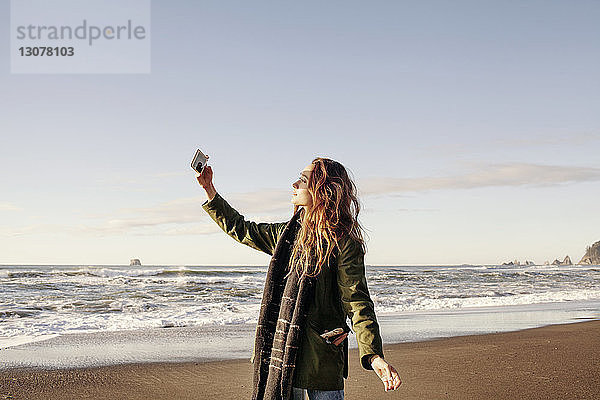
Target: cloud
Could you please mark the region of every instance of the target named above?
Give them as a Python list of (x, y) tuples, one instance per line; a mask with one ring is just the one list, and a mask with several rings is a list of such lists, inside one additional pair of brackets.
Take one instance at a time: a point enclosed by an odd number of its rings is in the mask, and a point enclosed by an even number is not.
[(240, 208), (250, 213), (269, 213), (279, 215), (289, 215), (288, 220), (291, 215), (291, 210), (294, 208), (291, 202), (292, 194), (292, 190), (285, 190), (265, 189), (259, 191), (243, 193), (236, 193), (226, 196), (227, 200), (231, 204), (235, 203), (240, 205)]
[[(201, 208), (205, 196), (176, 199), (149, 207), (133, 207), (120, 209), (108, 214), (87, 216), (87, 222), (74, 225), (32, 225), (0, 232), (4, 236), (11, 236), (41, 233), (62, 233), (104, 236), (109, 235), (200, 235), (211, 234), (219, 231), (218, 227)], [(460, 175), (437, 177), (403, 178), (389, 177), (375, 177), (358, 182), (361, 196), (383, 195), (392, 196), (405, 193), (435, 190), (456, 190), (500, 186), (548, 186), (579, 182), (600, 181), (600, 168), (541, 165), (521, 163), (485, 165), (473, 171)], [(293, 210), (289, 190), (264, 189), (252, 192), (224, 194), (223, 197), (248, 220), (264, 222), (282, 222), (289, 219)], [(434, 212), (439, 210), (433, 209), (400, 209), (407, 212)], [(9, 203), (0, 203), (3, 209), (19, 209)]]
[(89, 224), (67, 227), (64, 230), (69, 233), (79, 235), (103, 236), (116, 235), (155, 236), (199, 235), (211, 234), (220, 231), (220, 228), (213, 222), (209, 224), (205, 222), (196, 222), (192, 224), (186, 223), (164, 223), (149, 221), (145, 223), (133, 220), (118, 220), (116, 224), (114, 219), (105, 223), (95, 224)]
[(463, 152), (472, 152), (476, 150), (502, 149), (504, 150), (508, 149), (547, 146), (574, 146), (591, 145), (600, 140), (600, 133), (596, 132), (579, 132), (561, 135), (539, 134), (523, 135), (517, 138), (497, 138), (490, 140), (473, 138), (468, 142), (459, 142), (435, 144), (425, 146), (421, 149), (428, 153), (432, 152), (448, 154)]
[(600, 180), (600, 168), (541, 165), (521, 163), (512, 163), (510, 164), (495, 164), (482, 167), (474, 171), (461, 175), (441, 177), (403, 178), (394, 178), (376, 177), (363, 180), (358, 184), (361, 195), (373, 195), (412, 192), (419, 192), (433, 190), (451, 190), (501, 186), (550, 186), (571, 183), (596, 181)]
[(32, 224), (27, 226), (17, 227), (12, 227), (4, 226), (0, 227), (0, 236), (7, 237), (14, 237), (26, 235), (37, 234), (54, 233), (64, 231), (68, 227), (64, 225), (50, 224)]
[(497, 140), (492, 144), (511, 146), (529, 146), (552, 145), (583, 145), (600, 140), (600, 133), (584, 132), (580, 132), (578, 133), (573, 133), (559, 136), (543, 135), (521, 136), (520, 138), (504, 139)]
[[(203, 197), (197, 197), (176, 199), (150, 207), (128, 208), (118, 210), (114, 213), (94, 216), (97, 221), (69, 228), (70, 232), (98, 235), (131, 234), (142, 235), (167, 235), (210, 234), (221, 230), (216, 225), (200, 207), (207, 198)], [(255, 192), (237, 193), (223, 196), (231, 205), (249, 220), (264, 222), (280, 222), (291, 218), (292, 206), (290, 202), (290, 192), (281, 190), (263, 190)]]
[[(202, 209), (202, 205), (206, 199), (204, 195), (196, 197), (175, 199), (149, 207), (132, 207), (119, 209), (109, 213), (88, 215), (84, 218), (85, 222), (73, 225), (61, 224), (38, 224), (0, 230), (0, 236), (16, 236), (51, 233), (65, 233), (75, 235), (107, 236), (112, 235), (153, 235), (157, 236), (188, 235), (200, 235), (211, 234), (221, 230)], [(248, 220), (263, 222), (282, 222), (289, 219), (293, 211), (293, 206), (290, 201), (291, 197), (291, 191), (266, 189), (253, 192), (225, 194), (222, 196)]]
[(0, 202), (0, 211), (20, 211), (23, 209), (11, 203), (7, 202)]

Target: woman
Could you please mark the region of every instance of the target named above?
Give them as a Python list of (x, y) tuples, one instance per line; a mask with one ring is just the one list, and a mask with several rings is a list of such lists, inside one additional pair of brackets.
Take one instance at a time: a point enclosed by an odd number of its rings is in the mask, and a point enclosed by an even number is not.
[(362, 230), (357, 219), (360, 208), (356, 194), (356, 188), (344, 167), (338, 162), (325, 158), (315, 158), (301, 173), (299, 179), (293, 183), (294, 192), (291, 201), (294, 205), (294, 215), (290, 221), (281, 223), (258, 223), (247, 221), (217, 193), (212, 182), (213, 173), (209, 165), (196, 179), (206, 192), (208, 199), (202, 206), (223, 230), (239, 242), (271, 255), (256, 334), (254, 353), (254, 388), (253, 399), (303, 399), (305, 389), (310, 399), (343, 399), (344, 380), (348, 375), (348, 334), (351, 330), (346, 323), (346, 317), (350, 317), (357, 340), (361, 365), (368, 370), (373, 370), (382, 381), (386, 391), (397, 389), (402, 383), (395, 368), (384, 360), (381, 338), (372, 300), (369, 295), (365, 274)]

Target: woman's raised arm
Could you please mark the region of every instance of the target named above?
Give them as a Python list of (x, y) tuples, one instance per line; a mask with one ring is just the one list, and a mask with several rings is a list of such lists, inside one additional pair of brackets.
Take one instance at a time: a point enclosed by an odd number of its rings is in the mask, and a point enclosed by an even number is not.
[(202, 174), (197, 175), (197, 179), (200, 185), (205, 189), (207, 196), (207, 201), (202, 204), (203, 208), (220, 227), (226, 233), (238, 242), (268, 254), (272, 255), (280, 235), (287, 223), (288, 222), (276, 223), (259, 223), (248, 221), (240, 214), (224, 199), (217, 193), (212, 182), (213, 175), (211, 166), (206, 166)]

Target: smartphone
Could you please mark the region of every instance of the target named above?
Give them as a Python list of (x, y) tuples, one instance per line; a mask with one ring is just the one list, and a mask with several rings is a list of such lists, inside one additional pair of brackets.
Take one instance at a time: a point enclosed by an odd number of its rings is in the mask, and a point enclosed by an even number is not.
[(205, 166), (206, 166), (207, 162), (207, 158), (202, 152), (200, 149), (197, 149), (191, 164), (192, 169), (193, 169), (199, 173), (202, 173)]

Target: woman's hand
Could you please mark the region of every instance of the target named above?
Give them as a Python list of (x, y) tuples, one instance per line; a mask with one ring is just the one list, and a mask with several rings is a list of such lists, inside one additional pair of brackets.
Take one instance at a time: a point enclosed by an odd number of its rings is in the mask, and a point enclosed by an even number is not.
[[(205, 189), (209, 201), (213, 199), (216, 193), (216, 190), (212, 182), (213, 176), (213, 172), (210, 166), (206, 165), (204, 168), (202, 173), (198, 173), (197, 178), (198, 183)], [(208, 155), (207, 158), (208, 160)]]
[(384, 385), (385, 391), (397, 389), (402, 383), (398, 374), (395, 368), (379, 356), (374, 356), (371, 362), (373, 369), (378, 376), (382, 381)]
[(197, 179), (200, 185), (204, 188), (210, 187), (212, 185), (212, 181), (213, 175), (212, 168), (209, 166), (205, 166), (202, 173), (198, 173), (197, 175)]

